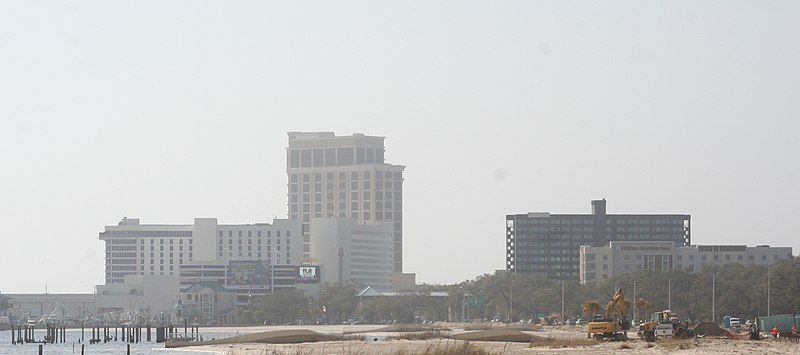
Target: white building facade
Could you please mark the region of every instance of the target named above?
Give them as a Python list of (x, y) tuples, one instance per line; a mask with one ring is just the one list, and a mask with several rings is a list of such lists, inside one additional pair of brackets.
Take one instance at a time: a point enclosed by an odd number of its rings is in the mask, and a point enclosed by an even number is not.
[(322, 265), (321, 276), (321, 283), (343, 283), (352, 282), (382, 290), (391, 290), (392, 286), (393, 262), (394, 250), (393, 227), (392, 223), (359, 223), (352, 219), (338, 218), (312, 218), (310, 225), (310, 259)]
[(119, 283), (95, 286), (95, 301), (98, 314), (105, 315), (115, 315), (114, 319), (123, 319), (127, 315), (134, 319), (133, 316), (149, 319), (153, 319), (163, 313), (168, 314), (179, 298), (178, 279), (176, 275), (129, 275), (124, 277), (123, 282)]
[(727, 264), (736, 263), (748, 266), (770, 266), (784, 259), (792, 258), (792, 248), (763, 246), (750, 247), (742, 245), (697, 245), (676, 247), (672, 241), (611, 241), (608, 246), (599, 247), (581, 246), (579, 254), (580, 263), (579, 268), (580, 281), (584, 283), (608, 279), (616, 275), (643, 270), (675, 270), (700, 271), (705, 266), (722, 266)]
[(96, 314), (95, 298), (93, 294), (53, 294), (46, 293), (42, 294), (2, 294), (8, 298), (8, 314), (21, 319), (28, 317), (42, 318), (42, 320), (54, 320), (82, 318)]
[(393, 233), (393, 270), (399, 273), (403, 270), (402, 257), (403, 236), (402, 225), (402, 192), (404, 166), (387, 164), (384, 158), (384, 137), (367, 136), (359, 133), (348, 136), (337, 136), (331, 132), (290, 132), (287, 151), (288, 204), (289, 218), (303, 220), (303, 256), (310, 257), (310, 228), (312, 219), (333, 217), (350, 218), (360, 223), (383, 222), (391, 224)]
[(218, 224), (216, 218), (196, 218), (193, 224), (177, 225), (155, 224), (141, 224), (137, 218), (125, 218), (116, 226), (106, 226), (104, 231), (100, 233), (100, 239), (106, 243), (105, 274), (106, 284), (121, 284), (126, 276), (159, 275), (178, 275), (180, 265), (192, 262), (217, 262), (262, 260), (269, 264), (284, 265), (299, 264), (301, 257), (301, 245), (302, 235), (301, 222), (294, 220), (276, 219), (271, 223), (235, 225)]

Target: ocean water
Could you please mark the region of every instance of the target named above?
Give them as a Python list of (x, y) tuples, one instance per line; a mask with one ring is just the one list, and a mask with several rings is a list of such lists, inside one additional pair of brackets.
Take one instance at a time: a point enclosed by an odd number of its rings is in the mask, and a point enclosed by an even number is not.
[[(66, 329), (66, 343), (43, 344), (43, 354), (80, 354), (81, 346), (79, 342), (81, 335), (81, 329)], [(11, 345), (11, 331), (0, 331), (0, 355), (23, 354), (38, 354), (39, 344), (35, 343)], [(156, 354), (160, 355), (175, 354), (187, 354), (187, 352), (175, 349), (165, 349), (163, 343), (143, 342), (131, 344), (131, 354)], [(126, 354), (127, 342), (113, 341), (107, 343), (91, 344), (84, 344), (84, 354)], [(217, 339), (248, 333), (249, 331), (238, 329), (224, 330), (224, 328), (215, 328), (216, 330), (204, 332), (201, 327), (201, 334), (204, 340)], [(47, 332), (43, 328), (35, 331), (35, 338), (40, 341)], [(87, 340), (91, 337), (91, 329), (85, 329), (83, 337)], [(190, 354), (211, 355), (216, 353), (195, 351)], [(146, 330), (142, 329), (142, 338), (146, 339)], [(155, 328), (152, 332), (152, 339), (155, 340)], [(118, 339), (121, 339), (121, 332), (118, 332)], [(179, 330), (182, 336), (183, 328)], [(112, 336), (114, 329), (110, 329)]]
[[(362, 331), (374, 329), (380, 326), (368, 325), (289, 325), (285, 326), (219, 327), (200, 328), (200, 334), (204, 340), (219, 339), (258, 332), (291, 329), (307, 329), (327, 334), (341, 334), (351, 331)], [(196, 354), (203, 355), (216, 355), (216, 352), (202, 351), (191, 348), (165, 349), (163, 343), (147, 342), (131, 343), (131, 354), (179, 355)], [(81, 333), (81, 329), (66, 329), (66, 343), (43, 344), (43, 354), (80, 354), (81, 345), (79, 341)], [(21, 345), (11, 345), (11, 331), (0, 331), (0, 355), (21, 354), (38, 354), (38, 344), (34, 343)], [(85, 354), (125, 354), (127, 343), (121, 341), (104, 343), (92, 344), (84, 343)], [(35, 333), (35, 339), (42, 339), (47, 331), (43, 329), (37, 329)], [(91, 336), (91, 329), (85, 329), (84, 337), (87, 341)], [(146, 340), (146, 330), (142, 329), (142, 338)], [(183, 335), (183, 328), (178, 328), (178, 336)], [(155, 327), (152, 331), (152, 339), (155, 340)], [(118, 332), (119, 340), (122, 332)], [(113, 327), (110, 331), (113, 337)]]

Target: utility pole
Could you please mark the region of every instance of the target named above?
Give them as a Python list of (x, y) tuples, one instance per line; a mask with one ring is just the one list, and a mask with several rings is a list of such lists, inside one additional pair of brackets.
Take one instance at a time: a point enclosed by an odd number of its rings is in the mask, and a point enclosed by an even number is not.
[(562, 292), (561, 299), (561, 314), (562, 318), (565, 318), (564, 311), (565, 311), (564, 300), (564, 283), (562, 280), (561, 285), (561, 294)]
[(468, 318), (467, 313), (466, 315), (467, 307), (467, 296), (469, 296), (470, 295), (466, 293), (463, 295), (462, 302), (462, 314), (461, 312), (462, 318), (462, 322), (466, 322), (466, 321)]
[(768, 267), (768, 285), (767, 304), (767, 316), (770, 316), (770, 309), (771, 289), (771, 267), (772, 266)]
[(671, 303), (671, 279), (672, 278), (668, 279), (668, 309), (671, 310), (672, 310)]
[(712, 323), (716, 324), (715, 321), (715, 274), (712, 274)]
[(637, 282), (633, 281), (633, 315), (632, 319), (635, 320), (636, 320), (636, 307), (637, 307), (636, 303), (637, 299), (636, 298), (636, 283)]
[(509, 269), (509, 312), (508, 321), (510, 324), (513, 320), (512, 318), (513, 310), (513, 278), (511, 273)]

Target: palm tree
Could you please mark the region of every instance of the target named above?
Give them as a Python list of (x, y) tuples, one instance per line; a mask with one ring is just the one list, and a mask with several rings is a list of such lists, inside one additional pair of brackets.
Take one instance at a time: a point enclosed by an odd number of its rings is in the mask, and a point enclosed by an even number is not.
[(592, 317), (600, 312), (601, 308), (601, 307), (600, 303), (596, 301), (591, 300), (586, 302), (582, 305), (582, 309), (584, 313), (587, 317), (591, 319)]
[(645, 314), (645, 317), (639, 317), (645, 319), (649, 319), (649, 315), (655, 308), (655, 306), (647, 300), (639, 298), (635, 300), (634, 305), (636, 307), (640, 310), (644, 310)]
[(631, 302), (629, 300), (625, 299), (615, 305), (615, 310), (621, 315), (626, 316), (630, 308), (630, 306)]

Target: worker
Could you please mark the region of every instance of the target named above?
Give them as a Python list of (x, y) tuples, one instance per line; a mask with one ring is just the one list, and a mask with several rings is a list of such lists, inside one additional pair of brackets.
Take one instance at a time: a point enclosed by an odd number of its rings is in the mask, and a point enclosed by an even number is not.
[(776, 325), (772, 330), (771, 332), (774, 338), (778, 339), (780, 332)]
[(797, 325), (795, 324), (793, 325), (791, 330), (793, 335), (798, 335), (798, 332)]

